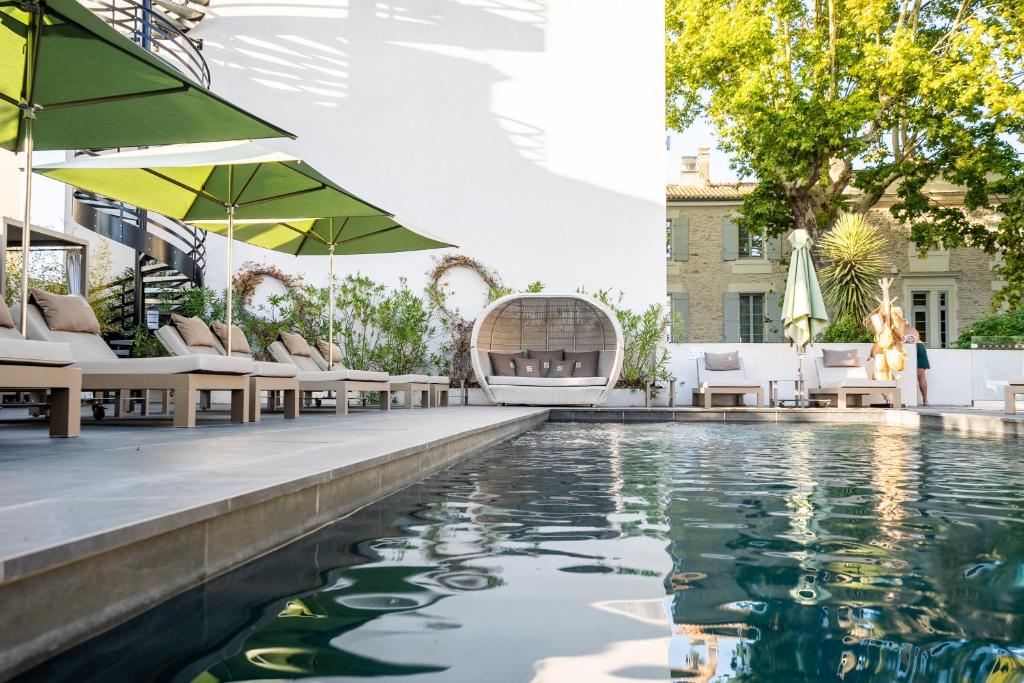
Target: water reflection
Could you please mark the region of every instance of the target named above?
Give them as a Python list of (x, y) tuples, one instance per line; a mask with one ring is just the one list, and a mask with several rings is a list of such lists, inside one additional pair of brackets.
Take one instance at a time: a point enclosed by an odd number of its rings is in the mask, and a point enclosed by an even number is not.
[(166, 605), (36, 671), (34, 680), (169, 680), (198, 683), (293, 678), (340, 681), (372, 677), (386, 681), (730, 681), (1024, 681), (1024, 497), (1018, 444), (874, 427), (713, 426), (549, 425), (406, 490), (277, 553)]

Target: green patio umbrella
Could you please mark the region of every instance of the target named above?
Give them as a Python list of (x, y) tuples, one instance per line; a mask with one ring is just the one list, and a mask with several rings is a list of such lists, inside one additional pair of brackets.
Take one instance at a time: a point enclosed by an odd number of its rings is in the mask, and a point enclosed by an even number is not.
[[(828, 316), (810, 253), (813, 242), (807, 230), (799, 229), (793, 231), (788, 238), (793, 248), (790, 259), (790, 263), (784, 299), (783, 314), (784, 336), (796, 345), (799, 359), (799, 385), (803, 387), (803, 357), (806, 347), (828, 324)], [(798, 406), (801, 398), (799, 391), (797, 398)]]
[[(328, 364), (333, 367), (334, 263), (334, 255), (380, 254), (446, 248), (456, 246), (417, 228), (410, 227), (393, 216), (380, 215), (376, 216), (342, 216), (327, 218), (286, 221), (236, 221), (234, 225), (234, 238), (256, 246), (294, 255), (329, 255), (329, 305)], [(225, 234), (227, 226), (225, 221), (195, 223), (198, 227), (214, 233)]]
[[(36, 173), (182, 221), (199, 224), (227, 220), (222, 228), (228, 239), (227, 256), (227, 291), (232, 289), (232, 250), (235, 221), (245, 219), (273, 219), (274, 224), (296, 217), (342, 216), (387, 218), (389, 214), (349, 193), (294, 156), (248, 141), (168, 146), (83, 158), (36, 167)], [(232, 296), (227, 296), (228, 354), (231, 342)]]
[(32, 151), (126, 147), (233, 139), (295, 136), (240, 109), (191, 80), (121, 34), (75, 0), (0, 0), (0, 148), (26, 154), (25, 227), (23, 232), (22, 325), (26, 324), (28, 253), (30, 247)]

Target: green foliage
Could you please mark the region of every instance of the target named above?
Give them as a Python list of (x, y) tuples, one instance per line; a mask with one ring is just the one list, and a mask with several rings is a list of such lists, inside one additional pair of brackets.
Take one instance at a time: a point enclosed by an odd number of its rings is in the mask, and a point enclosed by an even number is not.
[(669, 352), (665, 343), (671, 320), (662, 304), (654, 304), (640, 312), (634, 312), (622, 306), (623, 294), (614, 295), (611, 290), (597, 290), (592, 296), (606, 305), (614, 312), (623, 331), (624, 343), (624, 357), (621, 377), (617, 386), (624, 388), (643, 389), (647, 380), (666, 380), (671, 378), (668, 369)]
[(963, 330), (955, 343), (955, 348), (966, 349), (971, 348), (971, 337), (1003, 337), (1024, 336), (1024, 308), (1020, 308), (1003, 314), (991, 316), (978, 321)]
[(859, 319), (846, 314), (827, 326), (821, 336), (820, 341), (826, 343), (855, 343), (864, 342), (869, 343), (873, 341), (872, 335), (868, 328)]
[(137, 326), (134, 331), (134, 343), (132, 351), (132, 356), (138, 358), (161, 357), (169, 355), (163, 344), (156, 337), (151, 330), (143, 326)]
[(855, 321), (865, 319), (874, 306), (876, 295), (879, 291), (878, 280), (883, 274), (884, 259), (882, 253), (886, 243), (875, 227), (869, 224), (862, 214), (843, 213), (833, 227), (820, 239), (819, 246), (830, 262), (820, 272), (824, 298), (831, 307), (835, 318), (850, 318)]
[[(761, 181), (756, 191), (744, 199), (743, 215), (775, 234), (796, 226), (817, 234), (846, 209), (864, 213), (893, 185), (900, 199), (891, 209), (896, 218), (913, 224), (912, 237), (920, 246), (975, 247), (1004, 259), (996, 272), (1007, 284), (994, 300), (1016, 308), (1024, 298), (1024, 162), (1015, 146), (1024, 131), (1024, 14), (1019, 0), (997, 0), (987, 3), (886, 0), (838, 0), (806, 2), (779, 0), (666, 0), (666, 71), (668, 125), (682, 131), (699, 117), (713, 124), (722, 148), (733, 155), (736, 172)], [(965, 211), (935, 202), (925, 192), (926, 183), (939, 178), (966, 188)], [(998, 207), (1004, 218), (997, 230), (979, 220), (973, 211)]]

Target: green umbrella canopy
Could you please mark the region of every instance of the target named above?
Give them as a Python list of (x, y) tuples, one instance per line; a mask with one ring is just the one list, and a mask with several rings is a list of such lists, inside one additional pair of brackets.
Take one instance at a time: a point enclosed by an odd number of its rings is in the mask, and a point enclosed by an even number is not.
[(221, 140), (295, 136), (248, 113), (202, 87), (122, 35), (75, 0), (0, 0), (0, 147), (17, 152), (25, 147), (27, 132), (20, 105), (27, 102), (39, 108), (31, 133), (35, 150), (126, 147)]
[[(335, 218), (307, 219), (287, 221), (253, 221), (235, 220), (233, 238), (260, 247), (294, 255), (346, 255), (390, 253), (445, 248), (455, 246), (421, 230), (404, 225), (396, 218), (389, 216), (344, 216)], [(214, 233), (226, 234), (227, 226), (225, 221), (213, 222), (197, 222), (197, 226)]]
[(334, 183), (296, 157), (250, 141), (176, 145), (109, 154), (38, 166), (35, 170), (39, 174), (173, 218), (189, 222), (218, 221), (227, 218), (228, 206), (235, 205), (234, 220), (334, 216), (388, 216), (387, 212), (360, 199)]
[(810, 254), (810, 249), (813, 242), (806, 230), (798, 229), (788, 237), (793, 249), (791, 256), (783, 309), (784, 336), (802, 349), (824, 330), (828, 323), (828, 316)]

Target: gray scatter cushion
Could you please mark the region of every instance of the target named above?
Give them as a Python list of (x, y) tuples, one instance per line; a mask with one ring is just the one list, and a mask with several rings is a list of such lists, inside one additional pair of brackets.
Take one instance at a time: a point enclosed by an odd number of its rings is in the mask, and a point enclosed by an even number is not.
[(516, 357), (512, 359), (515, 366), (515, 376), (522, 377), (542, 377), (540, 360), (520, 357)]
[(564, 359), (571, 367), (571, 373), (573, 377), (592, 377), (597, 376), (598, 368), (599, 351), (596, 350), (592, 351), (564, 351)]
[(739, 354), (738, 350), (721, 354), (706, 352), (704, 356), (705, 366), (706, 370), (713, 371), (732, 371), (741, 369)]
[(48, 328), (53, 331), (83, 332), (93, 334), (100, 334), (100, 327), (95, 315), (85, 298), (79, 295), (63, 295), (55, 294), (39, 289), (32, 289), (32, 298), (42, 311)]
[(0, 327), (7, 328), (14, 328), (14, 321), (10, 310), (5, 301), (0, 297)]
[(573, 369), (569, 362), (564, 360), (554, 360), (550, 365), (545, 376), (552, 378), (565, 378), (572, 377), (572, 371)]
[(171, 318), (171, 322), (187, 345), (191, 347), (215, 347), (216, 341), (213, 333), (207, 326), (204, 321), (197, 317), (186, 317), (172, 313)]
[(560, 349), (556, 350), (539, 350), (527, 349), (527, 358), (535, 359), (539, 361), (541, 365), (541, 376), (547, 376), (553, 361), (563, 361), (564, 357), (564, 350)]
[(284, 331), (279, 332), (279, 338), (285, 346), (289, 354), (293, 356), (311, 357), (312, 353), (311, 348), (304, 338), (299, 335)]
[(857, 348), (851, 349), (843, 349), (839, 350), (823, 349), (823, 363), (825, 367), (859, 367), (860, 363), (859, 354)]
[(516, 374), (514, 359), (523, 357), (521, 353), (511, 353), (489, 352), (492, 368), (497, 376), (515, 376)]

